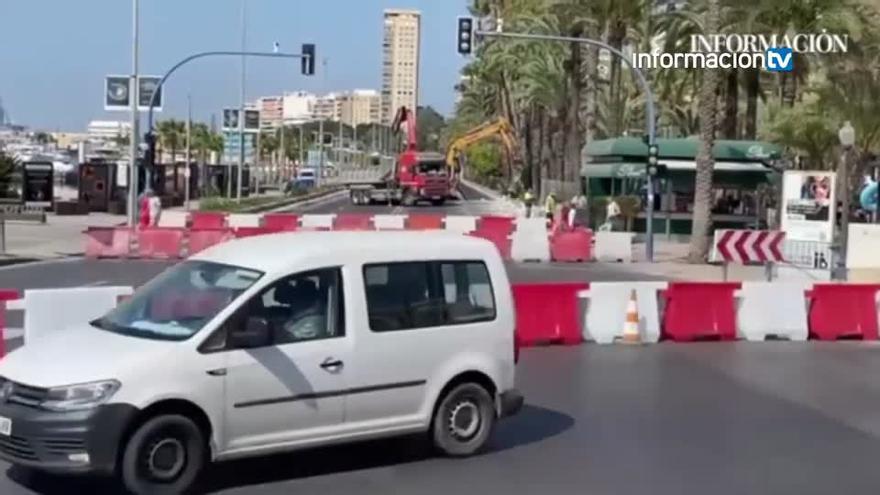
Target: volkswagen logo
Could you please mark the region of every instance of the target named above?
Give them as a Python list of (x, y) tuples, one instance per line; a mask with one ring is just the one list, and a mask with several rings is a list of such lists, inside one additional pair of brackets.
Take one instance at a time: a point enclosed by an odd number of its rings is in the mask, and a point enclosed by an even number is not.
[(8, 401), (10, 397), (13, 393), (14, 386), (12, 382), (6, 380), (0, 387), (0, 403)]

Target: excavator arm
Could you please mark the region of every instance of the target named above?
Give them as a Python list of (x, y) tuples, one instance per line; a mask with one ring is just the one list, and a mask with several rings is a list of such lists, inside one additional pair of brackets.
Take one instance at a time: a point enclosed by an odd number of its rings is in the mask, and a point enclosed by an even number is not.
[(407, 142), (406, 151), (417, 151), (418, 143), (416, 123), (416, 119), (410, 110), (406, 107), (400, 107), (396, 114), (391, 127), (394, 134), (398, 134), (402, 125), (406, 125), (406, 136)]
[(461, 172), (460, 157), (468, 147), (476, 143), (493, 137), (497, 135), (500, 139), (506, 150), (510, 159), (515, 163), (520, 161), (519, 149), (514, 131), (509, 122), (502, 117), (496, 120), (479, 125), (453, 141), (448, 147), (446, 157), (447, 168), (451, 177), (455, 177)]

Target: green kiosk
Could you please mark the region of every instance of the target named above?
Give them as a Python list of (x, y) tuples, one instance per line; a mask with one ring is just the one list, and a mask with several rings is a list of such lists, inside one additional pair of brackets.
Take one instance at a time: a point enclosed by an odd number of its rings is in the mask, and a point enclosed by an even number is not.
[[(773, 165), (782, 158), (782, 149), (776, 145), (755, 141), (717, 140), (714, 149), (715, 165), (713, 179), (713, 220), (715, 228), (760, 228), (764, 225), (766, 200), (759, 192), (778, 180), (779, 174)], [(581, 174), (585, 191), (593, 206), (591, 223), (594, 228), (605, 221), (604, 206), (612, 197), (621, 202), (639, 203), (638, 211), (632, 213), (632, 231), (645, 232), (645, 181), (648, 147), (643, 140), (634, 136), (594, 141), (585, 147)], [(663, 235), (689, 235), (691, 231), (696, 163), (699, 140), (695, 138), (658, 139), (660, 171), (655, 180), (655, 203), (654, 232)]]

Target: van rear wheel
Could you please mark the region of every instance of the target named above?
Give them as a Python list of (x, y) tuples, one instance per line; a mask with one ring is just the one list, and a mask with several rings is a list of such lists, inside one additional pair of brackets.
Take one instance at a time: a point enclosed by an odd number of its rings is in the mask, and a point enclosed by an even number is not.
[(495, 422), (495, 410), (492, 397), (483, 387), (475, 383), (465, 383), (455, 387), (443, 397), (433, 418), (431, 434), (434, 446), (445, 455), (456, 457), (463, 457), (473, 455), (483, 448), (491, 435)]
[(194, 483), (206, 461), (206, 448), (207, 442), (199, 427), (189, 418), (178, 415), (163, 415), (149, 419), (138, 428), (125, 446), (122, 459), (120, 472), (123, 484), (128, 491), (137, 495), (148, 494), (152, 495), (177, 494), (186, 492)]

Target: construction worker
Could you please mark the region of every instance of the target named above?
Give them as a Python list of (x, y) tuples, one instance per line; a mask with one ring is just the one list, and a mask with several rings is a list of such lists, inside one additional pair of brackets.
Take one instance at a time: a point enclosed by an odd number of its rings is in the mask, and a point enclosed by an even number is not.
[(547, 195), (545, 202), (545, 210), (547, 219), (552, 222), (555, 214), (557, 203), (555, 193), (551, 192)]
[(525, 193), (523, 197), (524, 204), (526, 209), (525, 214), (526, 218), (531, 218), (532, 209), (534, 205), (535, 199), (534, 195), (531, 189), (528, 189)]

